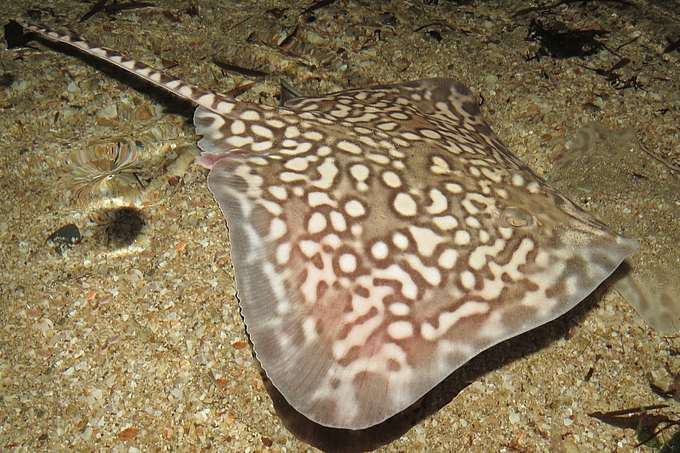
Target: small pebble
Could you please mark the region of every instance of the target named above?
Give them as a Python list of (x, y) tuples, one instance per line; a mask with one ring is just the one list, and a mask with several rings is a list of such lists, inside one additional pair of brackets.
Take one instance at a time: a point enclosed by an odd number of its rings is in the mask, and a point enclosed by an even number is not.
[(55, 249), (59, 254), (63, 254), (64, 251), (81, 242), (82, 237), (78, 227), (74, 224), (68, 224), (61, 227), (50, 235), (45, 241), (49, 244), (53, 244)]

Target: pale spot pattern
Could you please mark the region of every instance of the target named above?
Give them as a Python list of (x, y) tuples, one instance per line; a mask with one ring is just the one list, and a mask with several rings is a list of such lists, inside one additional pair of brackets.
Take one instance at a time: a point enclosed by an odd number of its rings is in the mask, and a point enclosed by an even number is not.
[(329, 427), (359, 429), (373, 426), (404, 410), (458, 368), (485, 349), (562, 315), (594, 290), (638, 244), (614, 232), (578, 208), (509, 152), (491, 131), (469, 89), (453, 79), (430, 79), (342, 92), (315, 98), (293, 99), (278, 109), (244, 103), (184, 82), (107, 49), (90, 44), (69, 30), (51, 30), (32, 24), (26, 27), (52, 40), (68, 43), (118, 66), (199, 105), (194, 119), (203, 153), (198, 162), (210, 169), (209, 185), (227, 221), (235, 276), (242, 313), (257, 357), (274, 385), (294, 408), (313, 421)]

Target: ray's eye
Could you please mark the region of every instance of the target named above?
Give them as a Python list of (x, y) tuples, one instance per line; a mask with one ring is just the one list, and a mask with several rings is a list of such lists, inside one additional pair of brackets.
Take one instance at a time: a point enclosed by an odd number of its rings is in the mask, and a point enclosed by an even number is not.
[(534, 223), (534, 219), (531, 213), (524, 209), (519, 207), (514, 206), (510, 206), (505, 208), (501, 213), (500, 218), (502, 222), (508, 226), (515, 228), (531, 227)]

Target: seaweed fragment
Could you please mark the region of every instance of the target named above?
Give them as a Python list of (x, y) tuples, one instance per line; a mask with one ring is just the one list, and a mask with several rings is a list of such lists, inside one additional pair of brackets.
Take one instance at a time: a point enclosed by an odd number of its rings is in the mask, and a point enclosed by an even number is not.
[(539, 55), (549, 56), (553, 58), (560, 59), (574, 57), (584, 57), (593, 55), (606, 48), (604, 44), (595, 38), (607, 35), (610, 31), (602, 30), (581, 30), (569, 28), (566, 24), (556, 21), (545, 26), (540, 20), (533, 19), (530, 23), (526, 39), (527, 41), (538, 42), (540, 46)]
[[(473, 3), (473, 0), (445, 0), (447, 1), (456, 4), (456, 6), (460, 6), (469, 5)], [(424, 0), (425, 5), (433, 5), (435, 6), (439, 4), (439, 0)]]
[[(597, 412), (589, 413), (588, 415), (615, 427), (635, 430), (637, 443), (636, 448), (645, 445), (649, 446), (660, 445), (657, 437), (659, 434), (673, 426), (680, 426), (680, 421), (673, 419), (666, 415), (658, 414), (650, 414), (649, 412), (667, 408), (671, 406), (664, 404), (643, 406), (608, 412)], [(666, 424), (661, 428), (658, 426), (662, 424)]]
[(555, 3), (549, 5), (541, 6), (530, 7), (519, 10), (512, 15), (512, 18), (528, 14), (532, 12), (538, 12), (545, 11), (556, 8), (563, 5), (573, 3), (580, 3), (584, 5), (591, 2), (607, 2), (615, 3), (626, 6), (633, 6), (633, 3), (625, 0), (562, 0), (562, 1)]
[(415, 29), (415, 32), (420, 32), (425, 30), (424, 35), (426, 38), (433, 39), (439, 42), (449, 36), (459, 32), (465, 35), (469, 35), (471, 32), (470, 30), (460, 29), (456, 26), (448, 22), (439, 20), (437, 21), (426, 24)]
[(580, 67), (594, 72), (599, 75), (604, 77), (614, 89), (620, 91), (629, 88), (639, 89), (643, 86), (637, 81), (637, 75), (633, 75), (627, 79), (625, 79), (618, 73), (616, 71), (623, 68), (629, 64), (631, 60), (627, 58), (622, 58), (611, 67), (607, 69), (596, 68), (592, 68), (588, 66), (579, 64)]
[(602, 355), (598, 354), (597, 354), (593, 363), (584, 377), (584, 382), (589, 382), (591, 379), (595, 371), (595, 365), (596, 365), (598, 361), (602, 359)]
[(137, 9), (156, 6), (152, 3), (146, 2), (137, 2), (133, 1), (125, 3), (118, 4), (116, 0), (115, 0), (113, 5), (106, 5), (111, 0), (99, 0), (88, 12), (81, 17), (79, 21), (82, 22), (88, 19), (99, 12), (104, 11), (110, 14), (125, 10)]
[(603, 412), (598, 411), (587, 414), (614, 427), (633, 429), (638, 429), (642, 426), (650, 426), (655, 427), (660, 423), (667, 421), (668, 417), (661, 415), (651, 415), (647, 412), (662, 409), (670, 407), (666, 404), (653, 405), (630, 408), (615, 411)]
[(228, 63), (222, 59), (222, 56), (218, 56), (213, 59), (214, 64), (223, 69), (227, 71), (234, 72), (241, 75), (249, 77), (264, 77), (269, 75), (272, 73), (268, 72), (249, 68), (233, 64)]
[(109, 13), (113, 13), (125, 10), (129, 10), (145, 8), (157, 6), (155, 4), (148, 2), (128, 2), (128, 3), (112, 5), (105, 7), (105, 11)]
[(82, 16), (78, 21), (83, 22), (88, 19), (94, 15), (98, 12), (103, 11), (105, 6), (110, 0), (99, 0), (99, 1), (95, 3), (89, 11)]
[(300, 15), (301, 20), (308, 23), (313, 22), (317, 19), (314, 13), (317, 10), (333, 4), (337, 0), (320, 0), (315, 3), (303, 11)]

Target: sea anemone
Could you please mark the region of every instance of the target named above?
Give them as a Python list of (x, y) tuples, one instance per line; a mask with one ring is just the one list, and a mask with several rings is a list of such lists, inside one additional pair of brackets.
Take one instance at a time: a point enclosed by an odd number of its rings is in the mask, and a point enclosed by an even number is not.
[(127, 142), (107, 143), (96, 143), (74, 152), (70, 155), (68, 168), (69, 180), (68, 185), (83, 202), (97, 196), (106, 197), (135, 196), (144, 186), (138, 175), (141, 167), (138, 158), (138, 145), (132, 141)]

